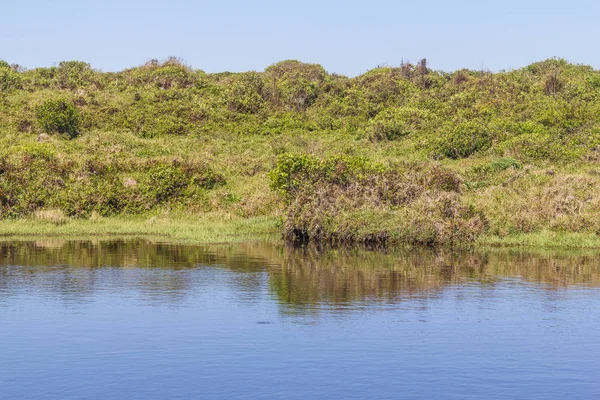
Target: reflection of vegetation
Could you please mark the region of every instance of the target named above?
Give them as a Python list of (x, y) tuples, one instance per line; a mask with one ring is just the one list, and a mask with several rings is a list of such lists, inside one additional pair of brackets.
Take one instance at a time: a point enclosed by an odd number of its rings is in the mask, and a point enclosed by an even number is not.
[[(383, 251), (372, 251), (355, 248), (319, 249), (315, 247), (296, 248), (262, 243), (222, 246), (203, 246), (175, 245), (145, 241), (79, 242), (40, 241), (36, 242), (0, 242), (0, 293), (7, 293), (14, 287), (43, 284), (46, 289), (83, 297), (101, 288), (103, 283), (98, 274), (104, 268), (113, 268), (120, 278), (128, 277), (132, 284), (125, 290), (138, 290), (157, 299), (175, 301), (188, 293), (198, 285), (211, 283), (198, 281), (191, 273), (165, 273), (166, 270), (184, 271), (209, 266), (232, 271), (231, 284), (242, 292), (263, 290), (264, 280), (257, 278), (260, 273), (268, 274), (270, 289), (284, 307), (311, 308), (320, 305), (341, 305), (358, 302), (395, 302), (407, 297), (427, 297), (440, 293), (446, 286), (470, 282), (492, 287), (505, 278), (518, 278), (551, 289), (580, 284), (600, 286), (600, 269), (597, 253), (529, 253), (494, 250), (483, 252), (460, 253), (427, 249), (394, 249)], [(143, 267), (152, 273), (128, 275), (127, 270)], [(22, 266), (16, 269), (9, 266)]]
[(600, 286), (600, 269), (597, 255), (592, 254), (522, 253), (503, 250), (472, 253), (458, 253), (428, 249), (397, 249), (384, 252), (352, 249), (335, 249), (321, 250), (310, 248), (286, 248), (280, 269), (270, 271), (271, 285), (282, 301), (291, 305), (302, 305), (324, 303), (343, 303), (361, 301), (394, 301), (408, 296), (427, 297), (443, 291), (445, 286), (473, 282), (492, 287), (505, 278), (518, 278), (531, 283), (539, 283), (550, 289), (579, 284)]

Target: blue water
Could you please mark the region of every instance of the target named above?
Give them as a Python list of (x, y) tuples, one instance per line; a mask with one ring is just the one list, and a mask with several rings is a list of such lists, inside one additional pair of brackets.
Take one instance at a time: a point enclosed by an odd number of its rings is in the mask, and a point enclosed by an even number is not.
[(270, 244), (217, 247), (176, 246), (137, 241), (108, 243), (18, 242), (0, 244), (0, 399), (197, 399), (226, 398), (347, 399), (362, 398), (529, 399), (600, 398), (600, 257), (580, 256), (478, 254), (459, 257), (441, 254), (380, 253), (363, 250), (310, 252)]

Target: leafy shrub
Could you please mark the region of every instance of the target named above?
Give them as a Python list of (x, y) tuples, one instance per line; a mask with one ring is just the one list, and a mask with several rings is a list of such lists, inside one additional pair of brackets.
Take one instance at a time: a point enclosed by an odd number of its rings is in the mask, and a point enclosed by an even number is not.
[(149, 89), (159, 89), (163, 90), (178, 89), (189, 89), (196, 85), (199, 81), (202, 71), (195, 72), (180, 59), (176, 57), (169, 57), (163, 63), (155, 59), (151, 60), (139, 67), (126, 70), (117, 74), (118, 79), (115, 83), (123, 90), (132, 86), (144, 86)]
[(187, 184), (187, 178), (183, 170), (179, 167), (175, 165), (168, 165), (156, 165), (149, 169), (148, 176), (148, 189), (154, 192), (157, 202), (165, 201), (166, 200), (177, 195), (180, 190)]
[(171, 65), (167, 64), (153, 70), (150, 75), (150, 78), (158, 88), (166, 90), (173, 88), (183, 88), (188, 87), (194, 83), (194, 79), (190, 70), (180, 65)]
[[(464, 204), (459, 195), (460, 180), (453, 172), (439, 167), (420, 164), (409, 164), (392, 167), (388, 169), (375, 168), (359, 160), (354, 166), (339, 158), (320, 160), (312, 157), (284, 155), (271, 175), (273, 188), (280, 190), (288, 200), (284, 222), (284, 235), (289, 239), (341, 242), (380, 242), (395, 241), (426, 244), (469, 242), (474, 240), (484, 231), (486, 224), (485, 218), (471, 206)], [(339, 168), (344, 168), (345, 172), (340, 172)]]
[(4, 61), (0, 60), (0, 93), (7, 93), (22, 88), (22, 79), (19, 73), (13, 70), (13, 69), (9, 64)]
[[(41, 145), (25, 148), (7, 157), (0, 157), (0, 218), (26, 216), (41, 210), (56, 210), (49, 214), (55, 215), (61, 213), (70, 217), (88, 216), (94, 212), (103, 216), (122, 214), (138, 214), (163, 205), (184, 204), (190, 200), (199, 198), (205, 192), (224, 182), (223, 177), (205, 164), (196, 162), (157, 159), (143, 160), (138, 159), (118, 160), (97, 156), (80, 161), (64, 160), (44, 151), (45, 145)], [(47, 215), (43, 211), (40, 216)]]
[(409, 134), (409, 129), (407, 125), (400, 115), (394, 110), (385, 110), (377, 115), (377, 116), (369, 122), (368, 133), (370, 139), (375, 141), (396, 140)]
[(279, 192), (288, 199), (293, 196), (301, 187), (319, 182), (326, 182), (332, 184), (344, 184), (350, 179), (358, 177), (364, 177), (373, 171), (382, 171), (382, 166), (369, 163), (363, 158), (340, 155), (322, 159), (312, 156), (304, 154), (297, 154), (283, 153), (278, 156), (276, 167), (270, 171), (269, 175), (271, 182), (271, 188)]
[(576, 149), (569, 149), (561, 143), (559, 139), (549, 134), (523, 134), (503, 142), (499, 148), (507, 154), (514, 155), (521, 159), (537, 161), (555, 161), (567, 159), (572, 159), (577, 157)]
[(407, 69), (398, 68), (380, 67), (371, 70), (362, 75), (355, 80), (355, 85), (364, 95), (367, 101), (375, 107), (379, 108), (393, 104), (398, 105), (402, 105), (418, 92), (418, 88), (406, 77), (414, 75), (411, 69), (410, 73)]
[(231, 84), (227, 87), (226, 96), (227, 104), (231, 110), (243, 113), (254, 114), (258, 112), (263, 107), (263, 99), (262, 95), (263, 89), (263, 81), (261, 75), (255, 72), (240, 73), (234, 78)]
[(72, 90), (80, 88), (96, 83), (94, 79), (94, 72), (91, 68), (90, 64), (78, 61), (64, 61), (59, 63), (58, 69), (56, 67), (54, 78), (59, 89), (68, 89)]
[(263, 132), (267, 134), (279, 134), (296, 130), (301, 130), (303, 129), (312, 130), (310, 126), (307, 126), (306, 122), (302, 118), (298, 118), (298, 113), (287, 112), (285, 113), (278, 113), (266, 119), (262, 125)]
[(500, 158), (497, 158), (487, 163), (474, 166), (468, 174), (468, 181), (465, 182), (468, 189), (474, 190), (494, 185), (498, 186), (508, 182), (515, 177), (514, 171), (521, 170), (522, 166), (516, 159), (509, 157), (504, 157)]
[(316, 158), (305, 154), (297, 154), (283, 153), (278, 156), (276, 167), (270, 171), (269, 175), (271, 182), (271, 188), (278, 191), (285, 196), (292, 194), (303, 184), (308, 180), (320, 161)]
[(323, 67), (317, 64), (309, 64), (294, 60), (287, 60), (269, 66), (265, 71), (266, 85), (266, 89), (272, 102), (277, 105), (283, 105), (287, 110), (303, 111), (315, 102), (321, 92), (321, 86), (325, 81), (327, 74)]
[(80, 116), (77, 110), (73, 104), (63, 99), (59, 99), (57, 100), (48, 100), (36, 108), (36, 118), (41, 128), (48, 133), (55, 133), (66, 134), (73, 138), (77, 135), (79, 130)]
[(439, 132), (437, 138), (432, 138), (430, 143), (431, 151), (431, 155), (437, 158), (441, 158), (445, 157), (455, 159), (465, 158), (471, 156), (477, 152), (489, 149), (492, 145), (492, 136), (487, 127), (476, 122), (465, 122), (460, 123), (455, 126), (446, 126)]

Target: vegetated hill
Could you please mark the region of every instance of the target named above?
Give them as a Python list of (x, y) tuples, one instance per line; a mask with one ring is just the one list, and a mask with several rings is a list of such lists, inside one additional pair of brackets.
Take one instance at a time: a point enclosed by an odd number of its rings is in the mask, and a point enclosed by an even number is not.
[[(58, 209), (70, 216), (137, 214), (159, 209), (180, 208), (189, 212), (223, 212), (245, 216), (285, 214), (284, 230), (288, 236), (340, 241), (393, 240), (426, 243), (469, 241), (482, 234), (502, 235), (543, 230), (593, 232), (600, 230), (598, 172), (594, 165), (600, 158), (600, 71), (554, 58), (515, 71), (497, 72), (461, 70), (451, 73), (431, 70), (426, 62), (374, 69), (353, 78), (328, 73), (322, 66), (289, 60), (273, 64), (261, 72), (206, 74), (172, 58), (163, 62), (151, 61), (141, 66), (115, 73), (103, 73), (82, 62), (62, 62), (56, 67), (25, 70), (0, 61), (0, 218), (28, 216), (40, 209)], [(290, 191), (290, 178), (297, 184)]]

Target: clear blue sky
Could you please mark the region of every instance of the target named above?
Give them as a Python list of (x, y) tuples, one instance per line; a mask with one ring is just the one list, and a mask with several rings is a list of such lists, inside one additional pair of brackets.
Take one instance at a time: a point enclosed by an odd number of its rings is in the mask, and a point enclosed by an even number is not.
[(53, 0), (5, 1), (0, 7), (0, 59), (27, 67), (50, 66), (64, 60), (79, 60), (91, 63), (93, 67), (106, 71), (113, 71), (139, 65), (150, 59), (179, 56), (192, 66), (208, 72), (262, 70), (273, 62), (289, 59), (320, 63), (329, 71), (354, 76), (379, 64), (396, 65), (403, 59), (414, 61), (425, 56), (433, 69), (452, 70), (465, 67), (475, 69), (483, 67), (493, 70), (517, 68), (554, 56), (600, 68), (600, 53), (597, 49), (597, 41), (600, 36), (600, 0), (515, 0), (493, 1), (480, 0), (430, 1), (354, 0), (339, 1), (313, 0), (296, 1), (234, 0), (198, 1), (180, 0)]

